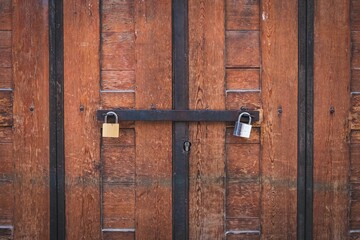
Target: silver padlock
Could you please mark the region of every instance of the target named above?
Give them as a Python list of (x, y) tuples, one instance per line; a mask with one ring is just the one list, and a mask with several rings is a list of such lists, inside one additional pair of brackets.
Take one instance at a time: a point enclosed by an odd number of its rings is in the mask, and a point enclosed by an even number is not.
[[(251, 116), (249, 113), (245, 112), (244, 112), (240, 114), (236, 123), (235, 124), (233, 135), (239, 137), (249, 138), (250, 136), (251, 131), (252, 127), (251, 122)], [(245, 123), (240, 122), (240, 121), (243, 116), (248, 116), (249, 120), (247, 124)]]

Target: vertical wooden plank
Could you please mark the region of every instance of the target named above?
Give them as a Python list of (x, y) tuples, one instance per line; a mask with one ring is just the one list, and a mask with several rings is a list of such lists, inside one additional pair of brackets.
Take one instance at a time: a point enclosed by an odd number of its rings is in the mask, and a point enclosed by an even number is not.
[[(314, 67), (314, 110), (315, 114), (314, 119), (314, 223), (313, 239), (347, 239), (348, 227), (348, 185), (349, 163), (349, 148), (347, 143), (348, 131), (348, 125), (347, 118), (349, 113), (350, 57), (350, 43), (349, 0), (317, 0), (315, 4)], [(334, 112), (329, 110), (333, 108)]]
[[(262, 62), (262, 87), (263, 121), (261, 126), (262, 146), (262, 160), (261, 169), (262, 177), (262, 212), (261, 216), (262, 234), (262, 239), (296, 239), (296, 217), (297, 202), (296, 198), (297, 172), (297, 98), (298, 90), (297, 86), (298, 76), (298, 31), (297, 10), (298, 4), (297, 0), (279, 1), (263, 0), (261, 8), (262, 22), (261, 26)], [(277, 110), (282, 108), (282, 114)]]
[[(99, 103), (99, 80), (100, 76), (99, 51), (100, 34), (99, 7), (99, 1), (91, 0), (82, 1), (72, 0), (65, 0), (63, 5), (64, 13), (64, 105), (65, 147), (65, 180), (66, 184), (65, 188), (66, 198), (66, 227), (67, 239), (101, 239), (100, 216), (99, 168), (100, 158), (100, 131), (94, 115)], [(80, 106), (83, 106), (83, 111), (80, 110)]]
[[(224, 123), (192, 123), (190, 126), (190, 140), (192, 144), (189, 163), (190, 167), (190, 189), (189, 197), (190, 201), (189, 222), (189, 231), (190, 239), (220, 239), (224, 237), (224, 202), (225, 196), (224, 181), (225, 161), (224, 157), (225, 153), (224, 143), (225, 139), (225, 127)], [(190, 109), (215, 109), (220, 110), (225, 108), (224, 83), (225, 76), (224, 61), (225, 32), (224, 29), (224, 1), (201, 1), (189, 0), (189, 80), (189, 105)]]
[[(172, 239), (172, 210), (171, 206), (172, 200), (171, 196), (172, 176), (171, 166), (172, 162), (172, 140), (171, 135), (172, 127), (172, 123), (163, 123), (135, 122), (136, 138), (136, 214), (135, 218), (136, 226), (136, 239)], [(171, 109), (172, 105), (172, 74), (171, 67), (172, 63), (171, 52), (171, 0), (152, 0), (146, 1), (136, 0), (135, 5), (135, 23), (136, 40), (135, 44), (136, 66), (136, 109), (148, 109), (152, 108), (163, 109)]]
[(15, 84), (13, 109), (14, 115), (14, 146), (15, 185), (14, 239), (49, 239), (49, 133), (48, 121), (49, 117), (49, 80), (48, 10), (47, 1), (27, 1), (13, 0), (13, 25), (12, 46), (14, 86)]

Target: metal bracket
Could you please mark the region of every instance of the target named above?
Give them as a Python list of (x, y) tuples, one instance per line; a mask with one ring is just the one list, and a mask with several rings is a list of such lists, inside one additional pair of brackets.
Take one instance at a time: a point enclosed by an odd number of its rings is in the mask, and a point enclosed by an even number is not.
[(250, 113), (253, 122), (259, 121), (259, 111), (228, 110), (128, 110), (118, 109), (116, 110), (113, 109), (109, 110), (97, 110), (97, 121), (104, 121), (107, 112), (111, 111), (116, 113), (118, 117), (119, 121), (162, 121), (185, 122), (233, 122), (237, 121), (239, 114), (246, 112)]

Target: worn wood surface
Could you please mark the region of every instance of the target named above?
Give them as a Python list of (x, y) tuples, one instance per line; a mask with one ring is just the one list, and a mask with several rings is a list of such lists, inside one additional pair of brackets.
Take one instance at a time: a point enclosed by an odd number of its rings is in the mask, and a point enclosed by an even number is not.
[(0, 30), (11, 30), (12, 28), (12, 5), (12, 0), (0, 0)]
[(11, 126), (12, 126), (13, 122), (13, 95), (12, 91), (0, 91), (0, 127)]
[[(171, 136), (172, 128), (172, 124), (161, 122), (154, 123), (144, 122), (135, 122), (136, 140), (136, 212), (135, 216), (136, 228), (136, 239), (172, 239), (172, 185), (171, 181), (172, 177), (172, 140)], [(159, 1), (153, 0), (147, 1), (135, 0), (135, 25), (136, 39), (135, 43), (136, 67), (136, 109), (148, 109), (152, 108), (163, 109), (172, 109), (172, 89), (171, 18), (171, 1)]]
[[(332, 1), (320, 0), (315, 2), (314, 71), (314, 116), (314, 196), (313, 229), (313, 239), (347, 239), (348, 231), (348, 203), (349, 148), (347, 143), (348, 133), (347, 119), (349, 112), (350, 58), (350, 48), (349, 1), (336, 0)], [(334, 114), (329, 111), (330, 107), (334, 108)]]
[(226, 26), (226, 30), (259, 30), (259, 26), (260, 26), (259, 22), (260, 18), (259, 17), (260, 7), (259, 0), (225, 0), (226, 7), (225, 12), (226, 15), (225, 20)]
[[(189, 196), (190, 200), (189, 227), (190, 239), (217, 239), (223, 237), (224, 231), (224, 211), (225, 191), (224, 187), (225, 165), (224, 153), (225, 125), (222, 123), (192, 123), (190, 126), (189, 134), (192, 145), (189, 163), (190, 167), (190, 191)], [(224, 29), (224, 1), (189, 1), (189, 99), (189, 103), (190, 109), (215, 109), (220, 110), (225, 108), (224, 83), (225, 72), (224, 65), (225, 30)]]
[[(13, 138), (12, 129), (9, 127), (5, 128), (3, 126), (0, 130), (0, 177), (0, 225), (12, 227), (13, 223), (14, 199), (14, 190), (13, 186), (14, 174), (13, 149)], [(0, 233), (0, 239), (5, 236), (12, 237), (12, 231), (5, 231), (4, 229), (4, 233)]]
[(259, 90), (260, 88), (260, 71), (257, 69), (227, 69), (226, 72), (226, 90)]
[[(49, 239), (49, 224), (50, 218), (49, 205), (49, 126), (47, 121), (49, 117), (49, 88), (48, 84), (49, 74), (48, 4), (41, 1), (25, 1), (13, 0), (13, 10), (12, 21), (13, 25), (12, 38), (13, 75), (15, 88), (13, 97), (14, 101), (13, 106), (14, 123), (13, 127), (14, 133), (14, 167), (15, 175), (14, 186), (15, 190), (14, 205), (14, 239)], [(29, 110), (32, 106), (33, 111)]]
[[(66, 193), (66, 229), (67, 239), (101, 239), (100, 216), (99, 166), (100, 162), (100, 131), (95, 118), (95, 113), (99, 106), (99, 85), (100, 71), (99, 50), (100, 38), (99, 1), (89, 0), (85, 3), (74, 0), (64, 1), (64, 110), (65, 116), (64, 120), (65, 130), (65, 177), (66, 185), (65, 189)], [(80, 106), (83, 106), (84, 110), (80, 112)]]
[(259, 50), (260, 52), (259, 43), (260, 45), (259, 31), (226, 31), (226, 63), (227, 67), (260, 67), (260, 57)]
[(354, 0), (350, 0), (350, 15), (351, 45), (351, 75), (350, 90), (353, 94), (351, 96), (351, 106), (350, 111), (349, 126), (351, 130), (350, 135), (350, 175), (349, 180), (350, 184), (349, 189), (350, 203), (350, 207), (348, 215), (349, 219), (349, 225), (348, 229), (350, 232), (350, 239), (359, 239), (360, 237), (359, 233), (357, 232), (360, 228), (360, 184), (360, 131), (357, 130), (360, 129), (360, 98), (358, 94), (360, 91), (360, 70), (359, 57), (360, 53), (359, 49), (360, 39), (360, 20), (359, 16), (360, 10), (360, 1)]
[[(295, 239), (297, 227), (296, 221), (297, 197), (296, 187), (297, 183), (297, 117), (298, 49), (297, 45), (298, 35), (297, 0), (285, 1), (274, 1), (266, 0), (262, 2), (261, 42), (262, 54), (262, 88), (263, 122), (261, 128), (262, 144), (261, 175), (262, 187), (261, 219), (262, 239)], [(282, 107), (282, 114), (278, 114), (278, 107)]]

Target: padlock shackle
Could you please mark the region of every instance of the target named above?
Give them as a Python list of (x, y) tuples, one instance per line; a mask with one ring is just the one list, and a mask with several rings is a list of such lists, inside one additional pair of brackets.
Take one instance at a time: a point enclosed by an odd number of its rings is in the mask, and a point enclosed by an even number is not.
[(238, 118), (238, 121), (239, 123), (242, 117), (243, 115), (244, 117), (244, 115), (249, 117), (249, 119), (248, 124), (251, 125), (252, 117), (251, 119), (251, 114), (247, 112), (244, 112), (240, 114)]
[(118, 123), (118, 116), (115, 112), (111, 111), (110, 111), (106, 113), (104, 122), (107, 123), (107, 117), (110, 115), (114, 115), (115, 117), (115, 123)]

